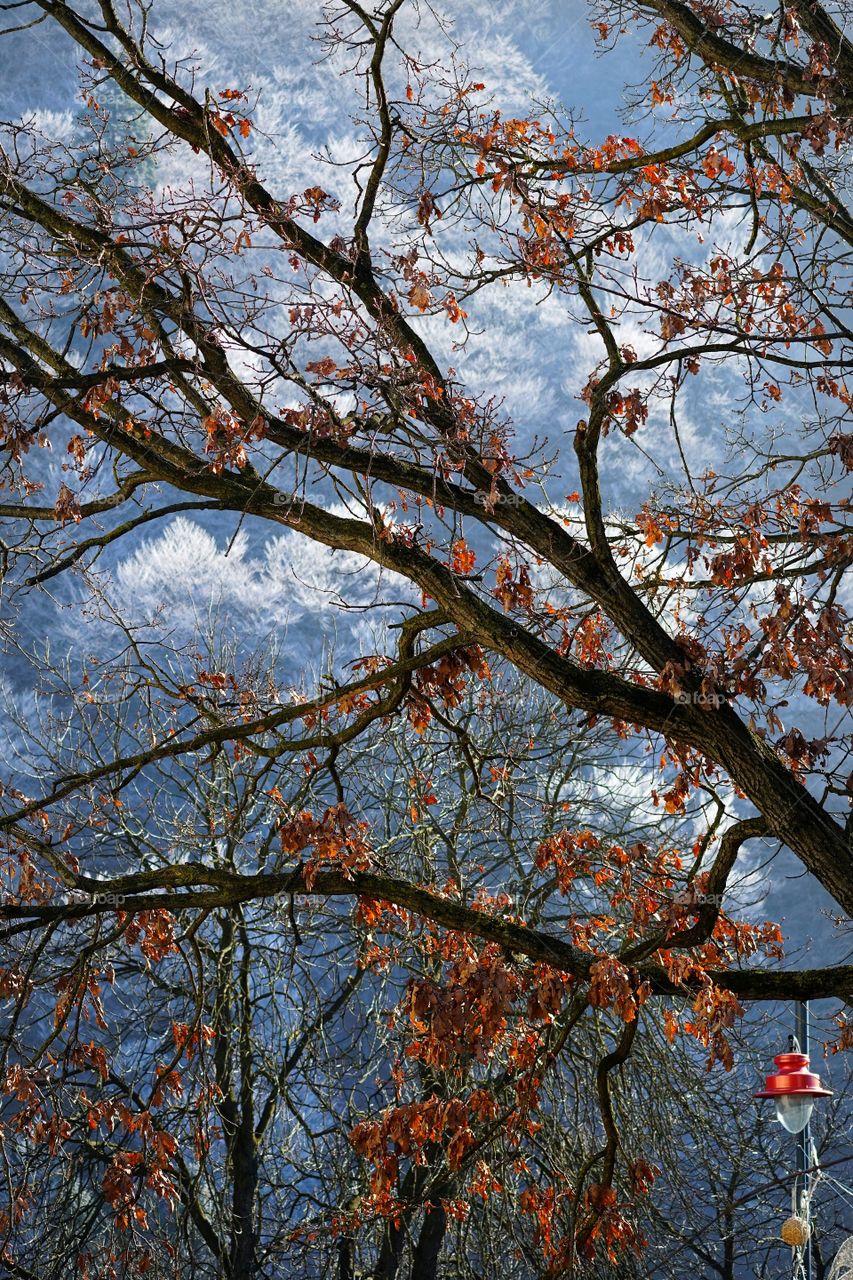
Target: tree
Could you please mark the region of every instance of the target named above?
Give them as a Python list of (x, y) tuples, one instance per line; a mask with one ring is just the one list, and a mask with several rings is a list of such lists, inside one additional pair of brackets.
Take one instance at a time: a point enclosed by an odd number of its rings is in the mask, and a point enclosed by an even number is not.
[[(274, 1020), (279, 979), (259, 922), (270, 899), (291, 905), (271, 927), (311, 939), (299, 982), (312, 1035), (300, 1051), (324, 1074), (323, 1028), (344, 1017), (354, 982), (337, 974), (338, 946), (370, 932), (366, 966), (411, 964), (404, 1072), (393, 1099), (367, 1088), (350, 1143), (370, 1183), (336, 1221), (341, 1276), (353, 1275), (361, 1225), (384, 1221), (375, 1274), (394, 1276), (414, 1211), (419, 1225), (410, 1265), (435, 1275), (449, 1216), (500, 1191), (548, 1274), (576, 1273), (640, 1246), (636, 1206), (653, 1181), (652, 1163), (621, 1142), (612, 1082), (642, 1039), (645, 1016), (731, 1066), (730, 1030), (744, 1002), (850, 996), (851, 968), (758, 966), (757, 951), (779, 960), (779, 929), (735, 918), (729, 884), (747, 841), (787, 847), (848, 915), (853, 901), (844, 710), (851, 692), (842, 578), (852, 556), (842, 479), (851, 466), (847, 276), (851, 229), (843, 188), (853, 61), (841, 20), (816, 3), (781, 5), (773, 23), (747, 6), (645, 1), (591, 16), (603, 49), (630, 40), (656, 60), (629, 135), (583, 142), (577, 122), (555, 107), (508, 119), (450, 49), (443, 65), (422, 57), (404, 0), (369, 11), (349, 0), (326, 13), (327, 53), (344, 59), (363, 96), (363, 158), (353, 162), (354, 214), (317, 182), (299, 192), (271, 191), (253, 157), (254, 105), (247, 89), (196, 85), (190, 67), (161, 53), (146, 10), (35, 1), (15, 8), (15, 22), (58, 23), (85, 63), (89, 128), (76, 152), (23, 121), (5, 126), (3, 148), (2, 428), (7, 459), (5, 590), (20, 602), (74, 572), (104, 615), (113, 607), (95, 572), (99, 555), (176, 512), (220, 511), (290, 532), (349, 558), (335, 590), (377, 617), (377, 646), (306, 690), (246, 659), (165, 646), (128, 622), (114, 657), (76, 665), (53, 691), (51, 717), (4, 788), (6, 995), (15, 1002), (5, 1083), (12, 1126), (26, 1137), (5, 1222), (10, 1266), (43, 1164), (71, 1144), (83, 1103), (124, 1138), (115, 1151), (95, 1138), (83, 1172), (60, 1184), (74, 1201), (72, 1239), (109, 1204), (128, 1242), (84, 1266), (167, 1267), (139, 1192), (181, 1206), (226, 1275), (250, 1275), (257, 1262), (255, 1214), (264, 1194), (254, 1155), (256, 1018)], [(519, 453), (498, 400), (472, 394), (445, 353), (449, 333), (463, 348), (489, 295), (519, 283), (587, 328), (595, 350), (571, 394), (573, 462), (554, 442)], [(585, 819), (581, 770), (541, 801), (539, 771), (574, 742), (608, 741), (623, 766), (642, 761), (659, 822)], [(580, 1025), (597, 1047), (575, 1099), (591, 1142), (535, 1182), (521, 1146), (536, 1139), (549, 1070)], [(156, 991), (195, 991), (167, 1055), (156, 1008), (132, 1038), (133, 1071), (88, 1032), (87, 1019), (106, 1034), (114, 1001), (104, 983), (118, 947)], [(213, 1224), (183, 1148), (162, 1119), (196, 1064), (198, 1128), (234, 1174), (231, 1216)], [(607, 489), (638, 448), (675, 464), (629, 518), (612, 506)], [(404, 737), (411, 770), (392, 804), (376, 803), (368, 761), (385, 762), (378, 731)], [(477, 733), (508, 692), (543, 706), (485, 751)], [(440, 800), (460, 806), (437, 861), (409, 837)], [(724, 423), (704, 409), (713, 466), (697, 465), (690, 418), (713, 394), (731, 404)], [(159, 164), (197, 156), (206, 175), (179, 188), (146, 186)], [(511, 1178), (491, 1180), (471, 1154), (500, 1134)], [(170, 800), (198, 786), (210, 803), (205, 823)], [(65, 479), (38, 469), (36, 444), (63, 455)], [(534, 795), (525, 847), (518, 843), (515, 805)], [(483, 804), (504, 815), (482, 831), (483, 860), (472, 858)], [(573, 492), (553, 496), (555, 449)], [(117, 127), (104, 118), (119, 92), (130, 104)], [(266, 1079), (274, 1113), (287, 1078)]]

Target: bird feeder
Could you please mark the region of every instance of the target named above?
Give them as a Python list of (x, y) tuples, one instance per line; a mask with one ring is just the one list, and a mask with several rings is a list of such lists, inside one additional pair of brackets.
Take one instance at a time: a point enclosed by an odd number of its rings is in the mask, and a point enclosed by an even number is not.
[(809, 1056), (798, 1052), (788, 1052), (776, 1056), (774, 1060), (778, 1072), (767, 1076), (765, 1088), (753, 1095), (758, 1098), (772, 1098), (776, 1105), (776, 1117), (786, 1130), (793, 1134), (800, 1133), (808, 1124), (815, 1102), (818, 1098), (831, 1096), (831, 1091), (822, 1087), (819, 1075), (809, 1070)]

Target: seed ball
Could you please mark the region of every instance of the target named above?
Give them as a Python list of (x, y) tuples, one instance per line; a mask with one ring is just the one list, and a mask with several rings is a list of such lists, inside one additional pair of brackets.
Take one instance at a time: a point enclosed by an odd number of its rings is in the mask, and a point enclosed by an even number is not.
[(781, 1229), (781, 1238), (784, 1243), (792, 1247), (798, 1247), (804, 1245), (810, 1237), (811, 1231), (809, 1222), (802, 1217), (792, 1216), (783, 1223)]

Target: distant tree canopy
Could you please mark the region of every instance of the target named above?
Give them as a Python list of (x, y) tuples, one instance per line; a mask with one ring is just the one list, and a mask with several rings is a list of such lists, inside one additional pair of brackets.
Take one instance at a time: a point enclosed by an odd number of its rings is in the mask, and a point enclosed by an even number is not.
[[(249, 84), (212, 85), (157, 37), (158, 5), (28, 1), (0, 6), (11, 32), (61, 26), (81, 67), (84, 110), (71, 137), (33, 117), (3, 121), (0, 157), (0, 410), (4, 639), (15, 671), (30, 671), (32, 695), (9, 720), (0, 827), (3, 879), (3, 1261), (11, 1276), (433, 1277), (646, 1275), (643, 1238), (683, 1199), (674, 1116), (698, 1065), (733, 1067), (738, 1021), (749, 1002), (852, 997), (853, 967), (784, 968), (781, 929), (738, 910), (738, 859), (787, 847), (848, 916), (853, 906), (849, 618), (853, 211), (848, 210), (853, 61), (849, 5), (644, 0), (587, 6), (605, 73), (642, 65), (625, 92), (626, 133), (597, 138), (557, 102), (511, 119), (490, 95), (488, 51), (459, 48), (417, 0), (329, 5), (314, 52), (361, 95), (346, 171), (350, 200), (330, 195), (330, 156), (303, 190), (274, 190), (255, 151), (260, 107)], [(218, 512), (231, 533), (265, 528), (318, 547), (343, 619), (363, 623), (359, 651), (342, 661), (312, 648), (309, 616), (283, 670), (276, 657), (217, 631), (179, 638), (166, 610), (142, 623), (117, 609), (103, 565), (172, 516)], [(546, 441), (465, 380), (466, 349), (502, 336), (487, 301), (509, 291), (536, 350), (555, 307), (585, 336), (586, 367), (567, 361), (563, 398)], [(94, 653), (81, 632), (68, 654), (30, 623), (70, 599), (112, 639)], [(621, 475), (649, 458), (659, 478), (628, 513), (612, 497)], [(775, 1177), (761, 1138), (741, 1126), (719, 1141), (739, 1170), (751, 1148)], [(736, 1259), (723, 1249), (713, 1273), (734, 1277)], [(853, 1041), (840, 1011), (836, 1048)]]

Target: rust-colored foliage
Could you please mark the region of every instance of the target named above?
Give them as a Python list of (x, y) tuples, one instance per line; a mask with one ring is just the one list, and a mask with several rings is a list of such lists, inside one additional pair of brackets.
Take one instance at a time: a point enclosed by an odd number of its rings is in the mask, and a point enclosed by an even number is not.
[[(644, 1248), (644, 1198), (658, 1193), (656, 1154), (630, 1127), (632, 1054), (648, 1045), (731, 1070), (739, 1020), (748, 1001), (850, 997), (849, 969), (783, 971), (780, 926), (737, 916), (731, 885), (745, 843), (784, 844), (848, 916), (853, 910), (849, 712), (853, 688), (844, 579), (851, 565), (849, 268), (853, 228), (840, 168), (850, 146), (853, 44), (821, 3), (781, 4), (770, 23), (748, 4), (661, 0), (588, 6), (601, 55), (628, 47), (646, 76), (634, 123), (604, 137), (570, 111), (500, 106), (501, 85), (469, 81), (427, 5), (424, 66), (397, 1), (329, 10), (322, 75), (343, 75), (363, 96), (357, 146), (320, 158), (294, 191), (269, 184), (250, 88), (211, 89), (140, 24), (126, 28), (115, 6), (40, 5), (82, 54), (83, 112), (73, 149), (39, 116), (3, 125), (0, 338), (2, 577), (14, 605), (38, 590), (45, 617), (72, 607), (120, 637), (106, 658), (77, 647), (63, 668), (25, 634), (13, 652), (37, 666), (31, 706), (13, 726), (0, 818), (5, 957), (0, 996), (10, 1012), (2, 1059), (0, 1262), (22, 1275), (37, 1216), (75, 1198), (93, 1212), (68, 1255), (83, 1278), (170, 1274), (185, 1238), (211, 1254), (198, 1268), (246, 1277), (318, 1268), (310, 1250), (334, 1245), (340, 1276), (403, 1274), (405, 1249), (434, 1266), (450, 1230), (500, 1219), (530, 1274), (581, 1276)], [(182, 637), (174, 582), (154, 617), (119, 616), (106, 564), (132, 544), (144, 578), (148, 525), (188, 514), (270, 533), (269, 583), (281, 654), (259, 657), (239, 624), (233, 648)], [(497, 359), (522, 351), (548, 394), (508, 396), (477, 345), (487, 325)], [(334, 609), (371, 639), (357, 658), (332, 643)], [(526, 314), (525, 344), (505, 345), (501, 325)], [(839, 1014), (830, 1058), (853, 1044), (850, 1020)], [(194, 174), (184, 183), (150, 179), (160, 163)], [(113, 90), (131, 105), (131, 127), (106, 102)]]

